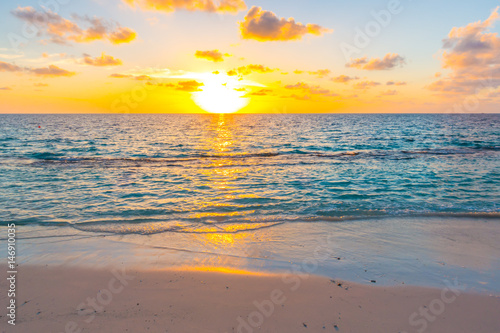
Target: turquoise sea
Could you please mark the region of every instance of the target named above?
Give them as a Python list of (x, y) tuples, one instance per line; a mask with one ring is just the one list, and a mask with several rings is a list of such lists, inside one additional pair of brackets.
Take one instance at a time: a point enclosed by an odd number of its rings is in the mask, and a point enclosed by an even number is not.
[(86, 231), (147, 234), (169, 232), (201, 233), (212, 232), (232, 233), (297, 222), (332, 222), (400, 216), (461, 216), (498, 218), (500, 214), (500, 115), (432, 114), (394, 115), (380, 114), (218, 115), (129, 114), (125, 115), (0, 115), (0, 223), (37, 224), (48, 226), (67, 226)]

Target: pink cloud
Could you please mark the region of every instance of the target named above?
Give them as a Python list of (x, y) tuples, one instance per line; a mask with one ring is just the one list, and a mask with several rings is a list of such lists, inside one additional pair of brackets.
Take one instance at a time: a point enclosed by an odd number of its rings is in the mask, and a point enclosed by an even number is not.
[(286, 18), (280, 18), (275, 14), (273, 12), (264, 10), (261, 7), (253, 6), (245, 16), (244, 21), (240, 22), (240, 28), (241, 34), (244, 39), (252, 39), (263, 42), (266, 41), (285, 41), (298, 40), (302, 39), (305, 35), (310, 34), (320, 36), (326, 33), (332, 32), (332, 30), (322, 27), (316, 24), (309, 24), (305, 25), (301, 23), (296, 23), (294, 18), (284, 19)]

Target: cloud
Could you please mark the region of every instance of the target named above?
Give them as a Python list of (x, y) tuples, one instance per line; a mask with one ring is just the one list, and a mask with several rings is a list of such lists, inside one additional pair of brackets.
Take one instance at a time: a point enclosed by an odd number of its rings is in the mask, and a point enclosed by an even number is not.
[(148, 81), (152, 79), (149, 75), (138, 75), (134, 76), (134, 79), (141, 81), (147, 80)]
[(351, 62), (346, 64), (346, 67), (355, 68), (365, 70), (390, 70), (395, 68), (399, 66), (402, 67), (405, 63), (405, 58), (395, 53), (391, 54), (387, 53), (383, 59), (378, 58), (374, 58), (368, 59), (367, 57), (352, 59)]
[(138, 6), (143, 9), (149, 10), (169, 12), (173, 12), (177, 10), (198, 11), (217, 13), (230, 13), (234, 14), (240, 11), (248, 9), (244, 1), (245, 0), (122, 0), (133, 7)]
[(9, 91), (7, 90), (12, 90), (12, 88), (8, 87), (0, 87), (0, 90)]
[(75, 72), (71, 72), (53, 65), (49, 65), (48, 67), (44, 68), (39, 68), (29, 69), (30, 72), (38, 76), (51, 77), (70, 77), (76, 75), (76, 73)]
[(320, 36), (326, 33), (332, 32), (332, 30), (322, 27), (316, 24), (310, 24), (304, 25), (301, 23), (296, 23), (293, 18), (286, 19), (277, 17), (273, 12), (263, 10), (261, 7), (253, 6), (246, 15), (243, 22), (239, 22), (242, 38), (247, 39), (252, 39), (263, 42), (266, 41), (285, 41), (298, 40), (302, 39), (305, 35), (310, 34)]
[(143, 81), (148, 81), (145, 85), (154, 86), (168, 88), (172, 88), (179, 91), (190, 92), (194, 92), (203, 91), (199, 88), (205, 85), (204, 84), (195, 80), (190, 80), (177, 82), (176, 84), (170, 83), (166, 83), (150, 82), (154, 79), (148, 75), (132, 75), (126, 74), (114, 73), (108, 77), (114, 78), (118, 78), (133, 79)]
[(115, 74), (112, 74), (108, 77), (115, 78), (131, 78), (135, 77), (133, 75), (129, 75), (125, 74), (113, 73)]
[(312, 86), (306, 83), (302, 82), (298, 82), (297, 84), (293, 85), (286, 85), (284, 89), (299, 90), (306, 94), (319, 95), (321, 95), (327, 97), (331, 97), (338, 96), (338, 94), (332, 92), (331, 90), (323, 88), (317, 85), (316, 86)]
[(273, 90), (269, 89), (260, 89), (260, 90), (249, 94), (246, 96), (266, 96), (273, 92)]
[[(258, 87), (265, 88), (266, 86), (260, 83), (251, 80), (236, 76), (230, 77), (225, 73), (220, 73), (216, 75), (210, 72), (192, 72), (181, 70), (171, 70), (167, 68), (153, 68), (149, 67), (140, 69), (140, 68), (122, 73), (116, 73), (109, 76), (115, 78), (138, 79), (140, 75), (148, 77), (151, 83), (157, 84), (159, 80), (170, 80), (193, 81), (204, 83), (208, 82), (212, 84), (215, 80), (221, 84), (227, 83), (233, 86), (238, 87), (246, 86), (251, 87)], [(186, 88), (185, 84), (179, 88)], [(183, 90), (190, 90), (188, 89), (180, 89)]]
[(406, 85), (408, 83), (401, 81), (397, 82), (393, 81), (388, 81), (386, 84), (386, 85), (391, 86), (393, 85), (400, 86)]
[(293, 99), (307, 101), (311, 100), (311, 97), (308, 95), (301, 96), (296, 94), (293, 94), (289, 96), (282, 96), (285, 98), (295, 98)]
[(358, 77), (352, 77), (344, 75), (340, 75), (340, 76), (333, 78), (332, 81), (338, 83), (347, 83), (353, 80), (357, 80), (360, 78)]
[(114, 73), (109, 76), (111, 78), (128, 78), (137, 80), (142, 81), (148, 81), (153, 79), (148, 75), (132, 75), (126, 74)]
[(298, 69), (293, 72), (293, 73), (298, 75), (306, 73), (312, 75), (318, 76), (319, 78), (323, 78), (328, 76), (332, 73), (331, 70), (327, 69), (322, 69), (314, 71), (310, 71), (298, 70)]
[(497, 33), (488, 32), (499, 18), (498, 8), (497, 6), (486, 20), (474, 22), (469, 24), (464, 27), (454, 27), (443, 41), (442, 64), (443, 69), (451, 70), (451, 73), (445, 76), (441, 75), (440, 79), (430, 84), (427, 88), (433, 91), (444, 93), (459, 93), (474, 94), (483, 89), (495, 89), (500, 86), (500, 39)]
[(0, 61), (0, 72), (19, 72), (23, 71), (23, 68), (19, 67), (20, 66), (15, 65), (5, 62)]
[(101, 66), (99, 67), (108, 66), (115, 66), (122, 65), (122, 61), (109, 55), (107, 55), (103, 52), (100, 57), (97, 57), (93, 58), (89, 55), (85, 54), (84, 57), (84, 63), (93, 66)]
[(43, 83), (35, 83), (34, 86), (37, 87), (45, 87), (49, 86), (49, 84)]
[(378, 82), (372, 81), (363, 81), (355, 84), (352, 86), (356, 89), (366, 89), (378, 86), (378, 85), (382, 85)]
[(118, 27), (117, 30), (113, 31), (108, 34), (108, 40), (113, 43), (116, 44), (128, 43), (134, 40), (137, 36), (136, 32), (133, 30), (129, 28), (125, 27)]
[(311, 71), (307, 72), (311, 75), (315, 75), (321, 78), (328, 76), (331, 72), (329, 69), (322, 69), (324, 70)]
[(399, 93), (395, 90), (389, 90), (382, 92), (381, 95), (384, 96), (391, 96), (396, 95)]
[(279, 69), (272, 69), (268, 67), (261, 65), (250, 64), (250, 65), (240, 67), (234, 70), (235, 71), (239, 74), (242, 75), (249, 75), (253, 73), (261, 73), (261, 74), (273, 72)]
[(76, 73), (65, 70), (54, 65), (50, 65), (45, 68), (23, 68), (16, 65), (0, 61), (0, 72), (24, 72), (34, 74), (38, 76), (56, 77), (63, 76), (69, 77), (77, 74)]
[(179, 91), (188, 92), (198, 92), (203, 90), (199, 88), (205, 85), (204, 84), (195, 80), (190, 80), (188, 81), (182, 81), (175, 83), (177, 84), (171, 83), (153, 83), (149, 82), (145, 84), (149, 85), (158, 86), (158, 87), (171, 88)]
[(218, 50), (211, 50), (209, 51), (196, 51), (195, 56), (197, 58), (204, 59), (215, 62), (220, 62), (224, 61), (224, 56), (228, 57), (230, 55), (226, 53), (227, 54), (223, 54)]
[[(75, 14), (73, 16), (74, 21), (66, 19), (57, 14), (50, 11), (38, 11), (32, 7), (19, 7), (11, 12), (14, 16), (26, 22), (33, 24), (38, 30), (38, 35), (44, 35), (50, 38), (44, 42), (60, 44), (68, 44), (69, 41), (80, 43), (86, 43), (98, 40), (106, 40), (114, 44), (126, 43), (130, 42), (136, 38), (136, 33), (131, 28), (123, 27), (116, 23), (105, 21), (104, 19), (95, 17), (91, 18), (86, 16), (82, 17)], [(87, 27), (82, 27), (75, 21), (79, 21)]]
[(146, 82), (146, 85), (150, 86), (154, 86), (168, 88), (172, 88), (176, 87), (176, 85), (172, 83), (158, 83)]
[(197, 80), (193, 80), (189, 81), (186, 81), (178, 82), (178, 87), (175, 89), (178, 90), (188, 92), (192, 92), (203, 91), (200, 89), (198, 89), (202, 86), (204, 86), (204, 84), (196, 81)]

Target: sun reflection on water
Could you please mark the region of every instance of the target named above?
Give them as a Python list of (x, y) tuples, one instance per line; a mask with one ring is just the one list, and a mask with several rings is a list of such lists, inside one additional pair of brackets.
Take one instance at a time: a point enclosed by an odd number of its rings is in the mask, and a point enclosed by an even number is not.
[[(207, 167), (199, 169), (199, 177), (195, 177), (197, 182), (196, 187), (204, 188), (209, 187), (215, 195), (208, 196), (197, 202), (190, 215), (191, 219), (203, 221), (202, 223), (192, 230), (191, 236), (194, 242), (201, 242), (205, 249), (233, 255), (244, 261), (248, 258), (259, 256), (254, 245), (266, 238), (264, 228), (276, 225), (276, 222), (253, 221), (249, 216), (255, 213), (256, 209), (249, 209), (248, 205), (240, 204), (236, 201), (243, 199), (250, 199), (259, 197), (257, 193), (246, 192), (240, 183), (247, 175), (249, 171), (247, 167), (241, 165), (241, 161), (234, 156), (245, 156), (245, 151), (235, 150), (235, 146), (242, 147), (238, 141), (238, 128), (233, 116), (221, 114), (212, 117), (205, 133), (203, 142), (200, 148), (208, 157)], [(234, 258), (231, 260), (224, 256), (213, 256), (209, 257), (198, 258), (190, 264), (192, 270), (207, 271), (213, 271), (237, 274), (242, 273), (246, 274), (250, 272), (229, 267), (239, 267), (235, 263)], [(263, 230), (258, 236), (253, 231), (257, 229)]]

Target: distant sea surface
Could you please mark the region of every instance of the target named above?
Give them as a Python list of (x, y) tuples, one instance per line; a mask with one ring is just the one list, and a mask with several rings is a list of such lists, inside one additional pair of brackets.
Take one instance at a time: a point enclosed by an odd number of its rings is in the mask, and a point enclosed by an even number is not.
[(0, 115), (0, 223), (35, 224), (50, 226), (70, 226), (83, 231), (147, 234), (167, 232), (208, 233), (249, 231), (285, 223), (326, 221), (332, 223), (362, 219), (401, 216), (437, 216), (500, 217), (500, 114), (387, 115), (371, 114), (287, 115), (172, 115), (128, 114), (124, 115)]

